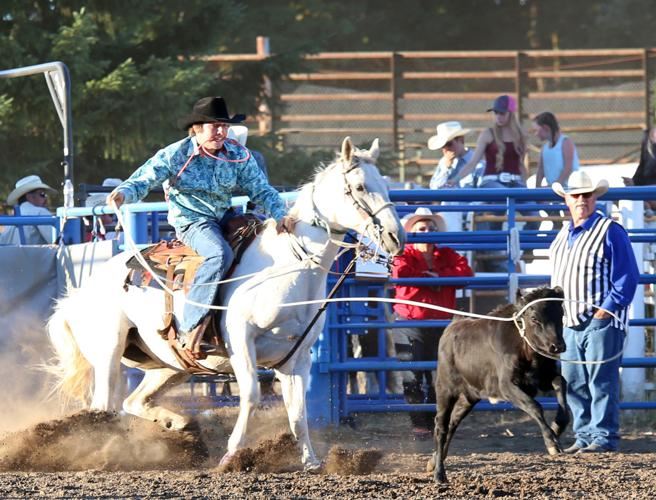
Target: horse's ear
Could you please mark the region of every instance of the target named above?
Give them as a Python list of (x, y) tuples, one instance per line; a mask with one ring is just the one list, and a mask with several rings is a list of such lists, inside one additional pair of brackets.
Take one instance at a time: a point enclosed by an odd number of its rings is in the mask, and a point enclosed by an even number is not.
[(347, 164), (350, 164), (354, 151), (354, 147), (352, 142), (350, 136), (347, 136), (343, 141), (341, 151), (341, 160)]
[(379, 139), (375, 138), (373, 141), (369, 151), (370, 156), (374, 162), (379, 156), (380, 150), (379, 143)]

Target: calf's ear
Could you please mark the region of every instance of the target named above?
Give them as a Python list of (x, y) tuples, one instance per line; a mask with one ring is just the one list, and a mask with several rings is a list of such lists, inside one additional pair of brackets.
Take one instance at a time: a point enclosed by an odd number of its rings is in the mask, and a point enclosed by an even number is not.
[(562, 298), (564, 297), (564, 293), (563, 289), (559, 286), (557, 286), (553, 288), (553, 290), (557, 297), (561, 297)]

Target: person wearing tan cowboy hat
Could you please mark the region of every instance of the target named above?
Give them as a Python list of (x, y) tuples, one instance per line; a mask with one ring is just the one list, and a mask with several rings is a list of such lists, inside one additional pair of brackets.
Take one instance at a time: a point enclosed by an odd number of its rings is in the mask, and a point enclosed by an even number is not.
[[(403, 254), (395, 257), (392, 266), (392, 275), (394, 279), (403, 278), (468, 277), (474, 275), (466, 258), (448, 247), (426, 242), (406, 244)], [(443, 328), (402, 328), (393, 330), (398, 356), (415, 361), (436, 361), (438, 342)], [(451, 309), (456, 309), (456, 286), (444, 286), (397, 284), (395, 288), (395, 298), (439, 306)], [(406, 232), (424, 236), (428, 233), (446, 231), (446, 224), (441, 216), (424, 207), (419, 207), (416, 211), (403, 218), (402, 222)], [(433, 388), (431, 371), (419, 371), (411, 374), (403, 383), (405, 396), (408, 403), (436, 402)], [(396, 320), (408, 320), (449, 319), (453, 316), (450, 313), (397, 302), (393, 307)], [(430, 438), (434, 425), (435, 412), (410, 412), (414, 436), (417, 440)], [(429, 389), (424, 393), (424, 387)]]
[[(469, 161), (473, 155), (473, 151), (465, 146), (464, 136), (471, 130), (463, 128), (460, 122), (454, 121), (439, 123), (436, 128), (437, 134), (430, 137), (428, 141), (428, 147), (432, 150), (441, 150), (442, 154), (435, 171), (429, 183), (430, 189), (439, 189), (445, 187), (449, 181), (455, 178)], [(459, 181), (456, 187), (470, 188), (475, 187), (485, 165), (484, 161), (479, 161), (473, 173), (468, 175)]]
[[(29, 216), (49, 216), (53, 214), (46, 208), (49, 194), (55, 194), (56, 190), (44, 183), (38, 175), (29, 175), (18, 180), (15, 185), (15, 189), (10, 193), (7, 199), (7, 204), (17, 207), (14, 215)], [(44, 225), (40, 226), (9, 226), (4, 230), (0, 239), (0, 243), (14, 245), (35, 245), (50, 244), (54, 242), (53, 226)]]
[(561, 229), (550, 247), (551, 285), (563, 287), (564, 293), (563, 336), (567, 349), (560, 358), (571, 362), (561, 362), (561, 373), (567, 385), (567, 401), (573, 416), (573, 429), (576, 440), (565, 453), (592, 453), (616, 451), (620, 439), (619, 424), (620, 374), (621, 357), (628, 320), (628, 309), (634, 297), (640, 274), (627, 232), (620, 224), (596, 210), (596, 200), (608, 190), (607, 180), (594, 181), (584, 171), (575, 171), (569, 176), (566, 188), (557, 181), (552, 186), (553, 191), (563, 197), (571, 215), (571, 222)]
[(185, 356), (198, 358), (204, 355), (198, 351), (192, 353), (188, 344), (192, 330), (202, 329), (207, 322), (209, 309), (198, 304), (211, 306), (217, 293), (219, 283), (233, 260), (232, 250), (223, 235), (222, 228), (232, 215), (231, 204), (232, 193), (237, 189), (241, 189), (270, 216), (276, 220), (278, 232), (294, 230), (294, 220), (286, 214), (287, 208), (279, 193), (270, 185), (248, 149), (227, 136), (230, 125), (242, 122), (245, 118), (243, 114), (230, 115), (225, 100), (221, 97), (203, 97), (195, 103), (191, 112), (179, 121), (180, 127), (190, 135), (160, 150), (114, 190), (108, 197), (107, 204), (132, 203), (143, 199), (151, 189), (168, 181), (169, 222), (175, 229), (177, 237), (206, 259), (198, 268), (187, 298), (182, 316), (176, 319), (179, 345)]

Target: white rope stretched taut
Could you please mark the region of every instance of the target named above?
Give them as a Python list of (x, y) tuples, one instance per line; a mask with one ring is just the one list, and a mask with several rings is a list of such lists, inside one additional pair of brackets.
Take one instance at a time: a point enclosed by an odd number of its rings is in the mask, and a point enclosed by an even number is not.
[[(279, 307), (296, 307), (304, 305), (344, 302), (376, 302), (402, 304), (421, 307), (432, 310), (440, 311), (460, 316), (506, 322), (513, 321), (520, 335), (531, 349), (542, 356), (559, 361), (575, 364), (589, 364), (594, 365), (606, 363), (618, 358), (623, 354), (628, 336), (625, 335), (625, 342), (621, 351), (610, 358), (597, 361), (586, 361), (568, 360), (542, 352), (531, 343), (525, 334), (525, 323), (521, 317), (526, 310), (534, 304), (541, 302), (552, 301), (570, 302), (587, 305), (606, 312), (623, 325), (619, 317), (614, 313), (596, 305), (571, 299), (557, 298), (542, 298), (534, 300), (528, 303), (512, 316), (508, 317), (501, 317), (456, 310), (446, 307), (403, 299), (378, 297), (345, 297), (341, 298), (319, 299), (291, 302), (279, 304)], [(133, 251), (135, 257), (144, 268), (161, 287), (167, 293), (174, 295), (174, 291), (168, 287), (160, 277), (152, 269), (141, 253), (129, 232), (125, 232), (125, 238), (129, 248)], [(192, 305), (213, 310), (228, 310), (227, 306), (210, 305), (193, 301), (184, 296), (180, 299)], [(115, 211), (119, 222), (125, 227), (120, 210), (112, 200), (111, 206)], [(258, 274), (258, 272), (224, 281), (225, 282), (248, 278)]]

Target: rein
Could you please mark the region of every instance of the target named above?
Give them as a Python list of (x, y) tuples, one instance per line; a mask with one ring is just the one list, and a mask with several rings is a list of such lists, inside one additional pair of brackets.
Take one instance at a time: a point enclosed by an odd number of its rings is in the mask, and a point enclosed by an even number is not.
[(298, 349), (324, 311), (325, 311), (328, 305), (341, 286), (355, 264), (357, 259), (356, 255), (350, 262), (321, 305), (303, 332), (289, 352), (279, 361), (270, 367), (272, 369), (278, 369), (284, 365), (294, 354)]

